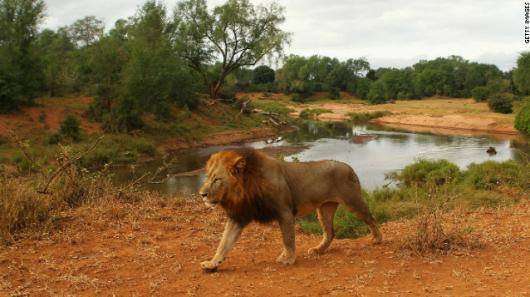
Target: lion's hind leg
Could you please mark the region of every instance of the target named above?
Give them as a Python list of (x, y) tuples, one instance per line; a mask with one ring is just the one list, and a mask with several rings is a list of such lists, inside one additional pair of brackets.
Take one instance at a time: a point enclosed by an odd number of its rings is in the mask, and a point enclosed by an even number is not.
[(321, 205), (317, 210), (317, 214), (323, 233), (323, 238), (319, 245), (308, 250), (308, 254), (320, 254), (324, 253), (331, 243), (334, 237), (334, 233), (333, 222), (338, 203), (334, 202), (328, 202)]
[(372, 215), (370, 211), (366, 202), (364, 201), (359, 193), (357, 196), (349, 196), (343, 201), (345, 205), (353, 213), (360, 219), (367, 224), (370, 229), (373, 236), (373, 241), (376, 245), (382, 242), (382, 235), (377, 225), (376, 221)]

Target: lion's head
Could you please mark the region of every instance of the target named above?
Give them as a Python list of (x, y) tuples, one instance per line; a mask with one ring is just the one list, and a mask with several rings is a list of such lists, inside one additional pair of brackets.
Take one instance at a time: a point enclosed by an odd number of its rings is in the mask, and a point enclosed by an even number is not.
[(261, 222), (268, 222), (278, 217), (276, 209), (276, 201), (270, 198), (270, 185), (263, 176), (264, 166), (264, 161), (267, 157), (262, 153), (250, 148), (224, 151), (213, 154), (209, 159), (206, 167), (207, 175), (207, 179), (199, 192), (207, 206), (212, 207), (220, 204), (227, 213), (229, 217), (244, 225), (253, 220)]
[(240, 197), (243, 195), (242, 175), (245, 169), (246, 163), (244, 156), (234, 151), (224, 151), (213, 154), (208, 160), (206, 168), (207, 174), (207, 179), (201, 188), (199, 192), (203, 199), (206, 205), (212, 207), (235, 196)]

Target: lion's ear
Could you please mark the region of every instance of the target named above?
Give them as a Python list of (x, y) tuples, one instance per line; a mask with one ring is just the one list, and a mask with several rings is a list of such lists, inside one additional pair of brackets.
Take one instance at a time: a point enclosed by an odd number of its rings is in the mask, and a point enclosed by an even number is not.
[(235, 159), (232, 168), (232, 173), (236, 175), (241, 174), (244, 170), (246, 166), (246, 162), (244, 158), (245, 157), (240, 156), (239, 157)]

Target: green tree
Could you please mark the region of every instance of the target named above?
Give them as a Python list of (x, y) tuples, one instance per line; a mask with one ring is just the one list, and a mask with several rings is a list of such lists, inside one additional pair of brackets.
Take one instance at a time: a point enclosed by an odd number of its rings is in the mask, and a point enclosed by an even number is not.
[(104, 25), (102, 20), (98, 19), (94, 16), (87, 16), (74, 22), (69, 28), (70, 33), (74, 42), (76, 42), (79, 47), (84, 47), (89, 46), (99, 40), (103, 36), (104, 30)]
[(0, 112), (8, 112), (18, 108), (22, 104), (31, 103), (34, 97), (36, 97), (42, 89), (43, 74), (40, 65), (40, 61), (35, 42), (37, 38), (38, 26), (43, 19), (45, 6), (43, 0), (0, 0)]
[(265, 65), (263, 65), (256, 67), (253, 71), (253, 83), (256, 84), (262, 84), (271, 83), (275, 81), (275, 74), (274, 70), (269, 67)]
[(518, 91), (525, 95), (530, 94), (530, 52), (521, 53), (517, 60), (517, 67), (513, 73), (513, 79)]
[(42, 66), (44, 77), (45, 88), (48, 92), (50, 96), (63, 96), (73, 92), (77, 81), (76, 70), (72, 56), (76, 46), (71, 42), (66, 28), (59, 28), (57, 32), (47, 29), (42, 31), (38, 36), (37, 46), (41, 56)]
[(389, 100), (388, 99), (385, 94), (385, 89), (384, 84), (380, 81), (379, 80), (371, 84), (370, 90), (367, 95), (367, 97), (368, 101), (372, 104), (381, 104), (385, 103)]
[[(175, 40), (179, 53), (197, 73), (201, 76), (211, 98), (216, 98), (227, 76), (238, 68), (254, 65), (267, 56), (271, 57), (275, 54), (282, 54), (284, 46), (289, 40), (289, 34), (285, 32), (279, 27), (285, 20), (283, 8), (276, 3), (272, 3), (267, 7), (259, 5), (254, 7), (248, 0), (230, 0), (209, 12), (205, 0), (186, 0), (179, 3), (175, 12), (175, 24), (177, 28)], [(211, 68), (215, 64), (219, 66)]]
[(160, 116), (167, 116), (169, 111), (168, 106), (174, 103), (192, 108), (196, 107), (198, 101), (195, 95), (195, 77), (189, 73), (186, 63), (176, 53), (171, 43), (172, 33), (172, 26), (166, 16), (166, 11), (163, 5), (154, 1), (147, 1), (133, 19), (128, 34), (129, 40), (127, 45), (130, 57), (123, 74), (124, 97), (130, 99), (140, 110), (153, 112)]

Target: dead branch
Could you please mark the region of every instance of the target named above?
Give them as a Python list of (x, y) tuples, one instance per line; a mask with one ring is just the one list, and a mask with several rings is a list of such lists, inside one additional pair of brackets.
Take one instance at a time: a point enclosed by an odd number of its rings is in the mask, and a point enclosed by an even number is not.
[(88, 153), (95, 149), (99, 143), (104, 137), (103, 135), (97, 139), (93, 144), (93, 145), (83, 152), (79, 153), (76, 157), (72, 159), (66, 158), (66, 162), (58, 169), (56, 170), (48, 180), (43, 190), (38, 190), (37, 192), (41, 194), (50, 194), (48, 191), (49, 187), (52, 183), (61, 173), (67, 169), (73, 164), (78, 161)]

